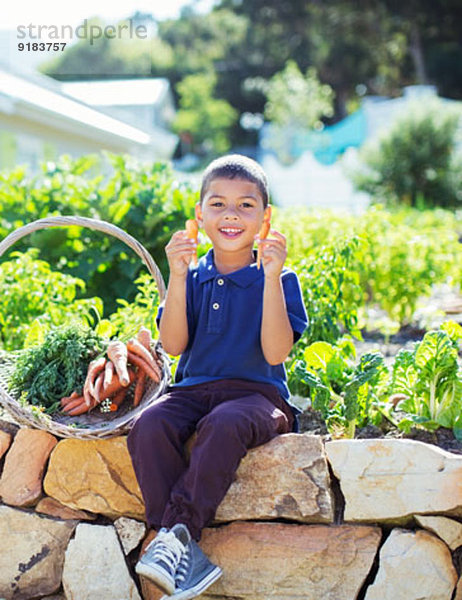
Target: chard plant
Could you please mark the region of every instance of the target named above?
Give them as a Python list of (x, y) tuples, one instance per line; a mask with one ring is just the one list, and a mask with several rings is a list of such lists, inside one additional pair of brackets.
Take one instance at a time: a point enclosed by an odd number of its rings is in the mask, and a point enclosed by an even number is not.
[(383, 356), (377, 352), (367, 353), (361, 356), (358, 363), (354, 364), (356, 353), (353, 343), (347, 339), (343, 339), (335, 346), (325, 342), (316, 342), (307, 347), (304, 352), (304, 359), (299, 361), (295, 368), (296, 374), (310, 389), (313, 408), (320, 411), (330, 432), (335, 436), (353, 438), (357, 425), (363, 426), (369, 423), (378, 424), (383, 420), (380, 408), (380, 391), (385, 388), (388, 377), (388, 371), (384, 365)]
[(397, 404), (396, 409), (406, 413), (406, 417), (399, 422), (399, 429), (408, 432), (415, 424), (431, 431), (443, 427), (452, 429), (456, 438), (462, 439), (462, 371), (458, 358), (459, 343), (462, 339), (462, 328), (458, 323), (447, 321), (441, 325), (440, 329), (427, 332), (421, 342), (416, 342), (411, 350), (401, 350), (397, 355), (393, 366), (392, 383), (392, 391), (405, 397)]

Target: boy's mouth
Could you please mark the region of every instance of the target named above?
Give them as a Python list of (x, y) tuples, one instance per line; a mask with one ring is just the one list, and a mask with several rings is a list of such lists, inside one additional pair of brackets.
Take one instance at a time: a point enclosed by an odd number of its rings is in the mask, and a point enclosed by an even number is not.
[(223, 227), (219, 229), (219, 230), (224, 236), (230, 238), (234, 238), (241, 234), (244, 230), (242, 228), (232, 227)]

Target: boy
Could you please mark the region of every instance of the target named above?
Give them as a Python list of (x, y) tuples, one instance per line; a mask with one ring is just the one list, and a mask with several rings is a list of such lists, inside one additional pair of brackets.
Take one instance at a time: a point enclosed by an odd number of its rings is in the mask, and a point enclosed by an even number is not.
[[(147, 524), (159, 532), (137, 564), (136, 571), (152, 580), (175, 600), (185, 600), (198, 596), (221, 576), (221, 569), (210, 562), (197, 545), (203, 527), (212, 521), (216, 510), (231, 484), (240, 461), (249, 449), (265, 443), (275, 436), (295, 429), (294, 414), (287, 402), (288, 392), (283, 362), (306, 326), (307, 318), (297, 277), (294, 272), (283, 267), (287, 254), (285, 237), (273, 229), (271, 239), (259, 240), (258, 233), (265, 217), (269, 217), (267, 180), (264, 172), (255, 161), (239, 155), (229, 155), (212, 162), (203, 174), (200, 201), (196, 206), (196, 218), (214, 246), (195, 268), (189, 267), (197, 247), (184, 231), (175, 232), (166, 248), (170, 274), (165, 302), (158, 315), (160, 338), (166, 352), (181, 356), (175, 376), (175, 383), (166, 393), (140, 415), (128, 437), (128, 446), (145, 503)], [(187, 464), (182, 446), (195, 430), (197, 437)], [(261, 269), (257, 269), (253, 247), (256, 239), (262, 249)]]

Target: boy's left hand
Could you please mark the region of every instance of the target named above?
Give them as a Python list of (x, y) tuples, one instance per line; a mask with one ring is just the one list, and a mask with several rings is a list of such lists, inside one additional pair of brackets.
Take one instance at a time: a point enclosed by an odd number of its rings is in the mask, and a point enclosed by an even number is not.
[(258, 242), (262, 248), (261, 256), (263, 268), (265, 273), (265, 277), (279, 277), (281, 273), (287, 254), (286, 240), (285, 236), (276, 230), (272, 229), (270, 232), (271, 238), (267, 238)]

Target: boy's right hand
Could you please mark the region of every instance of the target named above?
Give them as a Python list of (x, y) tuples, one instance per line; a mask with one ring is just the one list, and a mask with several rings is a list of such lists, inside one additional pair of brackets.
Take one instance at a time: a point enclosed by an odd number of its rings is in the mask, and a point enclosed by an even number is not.
[(173, 234), (173, 235), (165, 249), (169, 265), (170, 275), (181, 277), (185, 277), (188, 271), (188, 268), (191, 261), (196, 254), (197, 243), (186, 235), (186, 230), (182, 230)]

